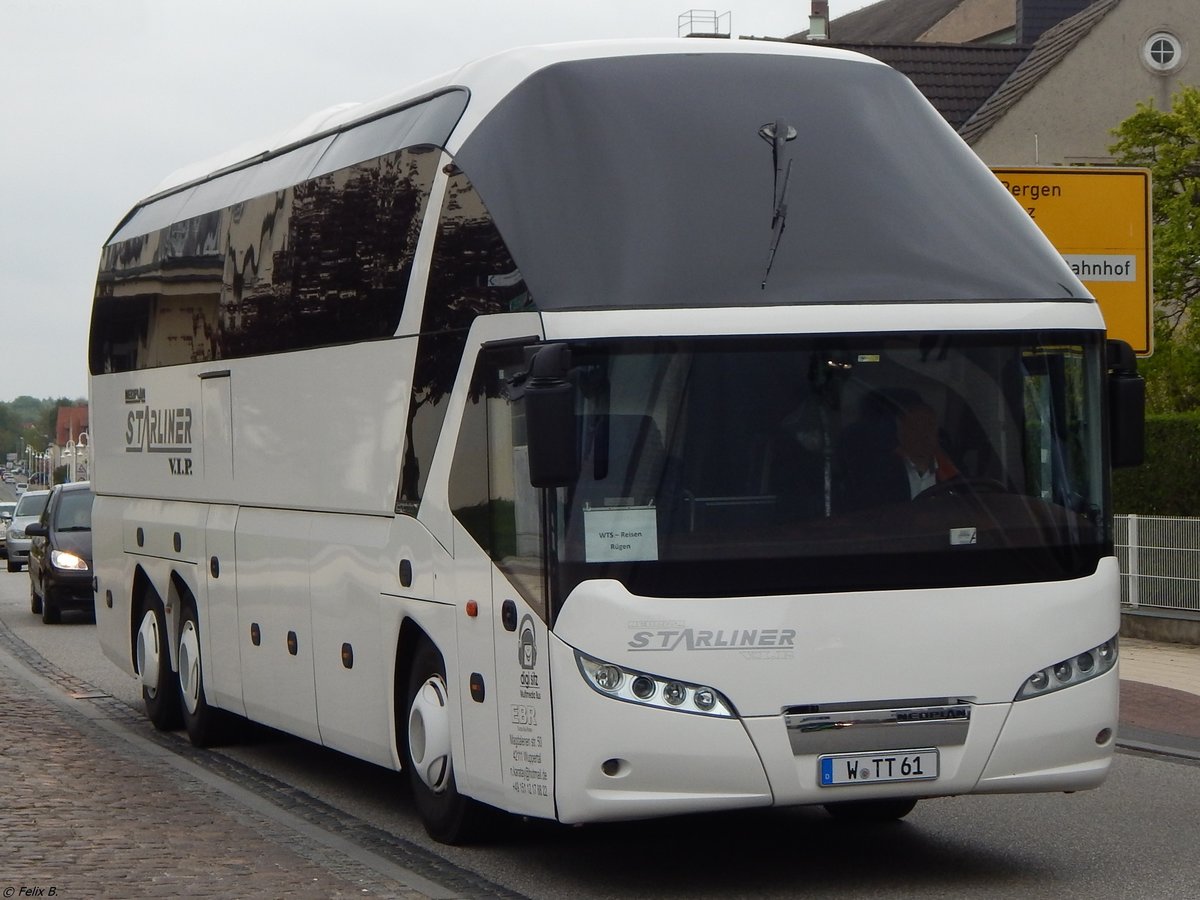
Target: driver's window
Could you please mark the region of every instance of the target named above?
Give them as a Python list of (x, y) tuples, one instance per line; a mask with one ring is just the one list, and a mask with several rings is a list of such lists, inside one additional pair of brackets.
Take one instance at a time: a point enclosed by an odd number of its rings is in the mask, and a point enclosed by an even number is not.
[(507, 379), (524, 368), (522, 347), (507, 346), (485, 350), (477, 363), (457, 439), (449, 484), (449, 499), (453, 515), (496, 564), (535, 611), (546, 620), (546, 579), (543, 540), (541, 491), (530, 484), (523, 403), (510, 400)]

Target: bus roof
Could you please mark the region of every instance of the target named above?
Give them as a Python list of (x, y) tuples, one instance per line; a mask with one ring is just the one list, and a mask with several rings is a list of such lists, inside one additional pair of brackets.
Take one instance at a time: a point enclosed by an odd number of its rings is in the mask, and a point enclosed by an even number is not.
[(477, 60), (370, 101), (341, 103), (315, 111), (284, 131), (244, 143), (175, 170), (159, 183), (152, 196), (173, 191), (234, 167), (257, 160), (333, 132), (342, 131), (394, 109), (449, 88), (467, 88), (472, 96), (469, 113), (463, 119), (464, 126), (486, 114), (502, 97), (535, 72), (560, 61), (668, 53), (755, 53), (798, 56), (828, 56), (859, 61), (867, 65), (883, 65), (875, 59), (845, 50), (774, 41), (717, 40), (713, 38), (645, 38), (641, 40), (579, 41), (518, 47)]
[(1093, 299), (1026, 213), (906, 77), (880, 62), (851, 52), (776, 42), (682, 39), (533, 46), (493, 56), (372, 103), (329, 109), (256, 149), (177, 173), (166, 190), (138, 205), (111, 239), (115, 241), (295, 184), (341, 166), (410, 146), (442, 146), (467, 175), (511, 252), (538, 310), (824, 304)]
[(552, 64), (572, 60), (655, 54), (744, 53), (853, 59), (864, 64), (883, 65), (872, 58), (848, 51), (775, 41), (680, 38), (674, 39), (598, 40), (527, 46), (510, 49), (466, 64), (374, 100), (342, 103), (314, 112), (287, 130), (242, 144), (211, 157), (185, 165), (169, 174), (156, 188), (152, 196), (170, 192), (242, 164), (249, 163), (333, 132), (341, 131), (448, 88), (463, 87), (471, 92), (472, 101), (462, 123), (466, 130), (527, 76)]

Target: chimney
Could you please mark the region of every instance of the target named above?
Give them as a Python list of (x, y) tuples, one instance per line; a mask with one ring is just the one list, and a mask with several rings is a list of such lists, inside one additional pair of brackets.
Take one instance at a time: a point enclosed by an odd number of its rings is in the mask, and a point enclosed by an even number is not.
[(1016, 0), (1016, 43), (1024, 45), (1033, 45), (1044, 32), (1088, 7), (1095, 0)]
[(823, 41), (829, 39), (828, 26), (828, 0), (812, 0), (808, 40), (813, 41)]

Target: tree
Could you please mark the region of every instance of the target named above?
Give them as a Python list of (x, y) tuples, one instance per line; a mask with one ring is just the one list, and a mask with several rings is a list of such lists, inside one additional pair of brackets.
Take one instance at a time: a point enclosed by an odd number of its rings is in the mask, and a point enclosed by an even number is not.
[(1186, 86), (1172, 96), (1171, 110), (1158, 110), (1152, 102), (1138, 104), (1137, 111), (1113, 130), (1118, 142), (1110, 148), (1120, 164), (1150, 168), (1152, 174), (1153, 232), (1154, 254), (1153, 275), (1156, 298), (1156, 335), (1171, 340), (1181, 336), (1194, 345), (1198, 328), (1189, 315), (1190, 306), (1200, 294), (1200, 87)]

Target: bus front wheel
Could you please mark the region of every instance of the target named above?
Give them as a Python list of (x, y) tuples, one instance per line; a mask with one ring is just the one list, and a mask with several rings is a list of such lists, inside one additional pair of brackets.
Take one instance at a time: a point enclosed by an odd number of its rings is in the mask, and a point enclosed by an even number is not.
[(466, 843), (478, 837), (486, 810), (481, 804), (459, 793), (455, 781), (451, 743), (450, 720), (452, 712), (443, 659), (435, 647), (425, 638), (415, 648), (410, 667), (404, 706), (406, 729), (402, 744), (406, 771), (417, 811), (429, 835), (440, 842), (451, 844)]

